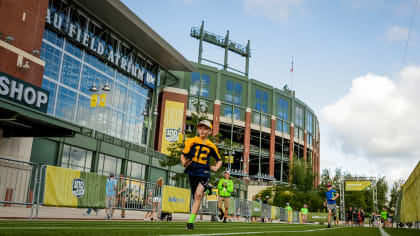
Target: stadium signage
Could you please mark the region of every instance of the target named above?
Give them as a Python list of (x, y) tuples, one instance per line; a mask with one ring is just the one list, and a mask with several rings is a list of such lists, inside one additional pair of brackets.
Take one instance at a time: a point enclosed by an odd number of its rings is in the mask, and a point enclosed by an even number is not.
[(85, 191), (85, 180), (84, 180), (80, 178), (74, 178), (73, 180), (72, 189), (72, 193), (76, 198), (80, 198), (84, 195)]
[(169, 202), (180, 203), (185, 203), (185, 202), (184, 198), (180, 198), (180, 199), (175, 196), (171, 196), (173, 197), (169, 197)]
[(49, 92), (48, 91), (13, 77), (7, 74), (0, 72), (0, 97), (4, 98), (11, 101), (16, 102), (23, 105), (43, 112), (47, 112)]
[(82, 29), (78, 23), (74, 23), (69, 20), (65, 19), (58, 13), (52, 14), (50, 9), (47, 10), (46, 22), (50, 25), (70, 38), (76, 41), (81, 46), (85, 48), (89, 49), (94, 52), (99, 56), (106, 59), (109, 62), (115, 65), (135, 78), (139, 80), (144, 82), (145, 85), (153, 89), (155, 88), (156, 76), (150, 72), (133, 61), (133, 57), (121, 54), (118, 50), (111, 47), (106, 48), (105, 43), (98, 38), (93, 36), (94, 34), (86, 29)]

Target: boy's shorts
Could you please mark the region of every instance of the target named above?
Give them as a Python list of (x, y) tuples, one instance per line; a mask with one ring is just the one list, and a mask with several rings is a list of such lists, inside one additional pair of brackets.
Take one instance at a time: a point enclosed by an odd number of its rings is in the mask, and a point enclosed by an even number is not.
[(336, 215), (337, 214), (337, 210), (336, 206), (337, 208), (336, 204), (327, 204), (327, 209), (330, 210), (331, 210), (332, 215)]
[(189, 175), (189, 181), (191, 188), (193, 199), (197, 188), (200, 183), (206, 188), (209, 182), (209, 178), (200, 176), (195, 176)]

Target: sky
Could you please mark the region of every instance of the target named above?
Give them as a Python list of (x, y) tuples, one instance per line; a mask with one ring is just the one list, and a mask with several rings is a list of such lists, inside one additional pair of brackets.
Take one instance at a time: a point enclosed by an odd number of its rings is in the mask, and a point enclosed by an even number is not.
[[(398, 179), (406, 179), (420, 159), (420, 95), (418, 91), (420, 87), (420, 2), (415, 9), (416, 0), (395, 1), (377, 0), (339, 0), (335, 1), (321, 0), (160, 0), (153, 1), (141, 0), (122, 0), (125, 4), (187, 59), (196, 62), (198, 57), (198, 40), (189, 36), (191, 27), (199, 27), (203, 20), (207, 31), (224, 36), (229, 29), (230, 39), (244, 45), (250, 40), (251, 49), (250, 68), (250, 77), (279, 88), (287, 84), (296, 91), (296, 96), (314, 110), (320, 122), (321, 138), (321, 169), (329, 169), (333, 171), (338, 168), (358, 176), (385, 176), (390, 183)], [(215, 46), (205, 44), (202, 57), (223, 63), (224, 50)], [(229, 66), (244, 71), (245, 59), (230, 52), (229, 59)], [(293, 80), (290, 72), (292, 59), (294, 64)], [(409, 28), (414, 18), (411, 34)]]

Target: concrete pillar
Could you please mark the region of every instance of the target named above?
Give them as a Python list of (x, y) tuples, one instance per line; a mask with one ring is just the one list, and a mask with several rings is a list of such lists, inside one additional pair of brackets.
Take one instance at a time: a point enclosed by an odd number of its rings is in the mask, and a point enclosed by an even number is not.
[(293, 173), (292, 175), (293, 167), (293, 163), (294, 145), (294, 125), (295, 124), (291, 123), (290, 128), (290, 134), (289, 151), (289, 185), (292, 185), (293, 181)]
[(269, 173), (270, 177), (274, 177), (274, 170), (275, 164), (274, 160), (275, 150), (275, 134), (276, 120), (275, 116), (272, 116), (271, 119), (271, 126), (270, 137), (270, 141), (269, 160)]
[(220, 100), (216, 100), (214, 101), (213, 118), (213, 126), (212, 135), (216, 135), (219, 134), (220, 120), (220, 114), (221, 104)]
[(249, 108), (246, 109), (245, 121), (245, 125), (244, 144), (244, 163), (246, 164), (246, 168), (244, 168), (245, 172), (245, 174), (249, 174), (249, 167), (250, 163), (248, 162), (250, 155), (250, 144), (251, 126), (251, 109)]

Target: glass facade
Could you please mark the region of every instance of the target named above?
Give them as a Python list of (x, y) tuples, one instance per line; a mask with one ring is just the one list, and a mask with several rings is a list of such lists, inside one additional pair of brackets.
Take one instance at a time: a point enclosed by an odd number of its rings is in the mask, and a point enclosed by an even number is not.
[[(256, 94), (255, 105), (254, 109), (257, 111), (264, 113), (268, 113), (268, 93), (260, 90), (256, 89)], [(266, 127), (270, 127), (269, 124), (269, 117), (260, 114), (256, 112), (254, 115), (253, 123), (259, 125), (260, 125), (260, 122), (261, 122), (261, 125)], [(260, 116), (261, 117), (261, 121), (260, 120)]]
[(115, 174), (117, 176), (121, 173), (122, 159), (115, 157), (107, 155), (101, 153), (99, 156), (98, 167), (98, 174), (108, 176), (111, 172)]
[(146, 165), (130, 161), (128, 161), (127, 170), (127, 177), (135, 178), (136, 179), (145, 180), (146, 174)]
[(190, 95), (199, 96), (208, 98), (209, 96), (210, 80), (210, 76), (207, 74), (201, 74), (197, 72), (192, 72), (191, 74), (191, 78)]
[[(226, 80), (226, 91), (225, 100), (227, 103), (234, 104), (240, 106), (242, 105), (242, 84), (236, 83), (233, 82), (228, 80), (227, 82)], [(242, 109), (235, 107), (231, 105), (225, 105), (224, 110), (224, 116), (227, 118), (231, 119), (232, 117), (232, 112), (233, 114), (233, 118), (237, 120), (241, 120), (242, 114)]]
[(90, 172), (91, 171), (92, 159), (92, 152), (84, 149), (64, 144), (63, 148), (63, 152), (62, 156), (61, 167), (73, 169), (82, 171), (86, 172)]
[[(142, 145), (146, 144), (147, 135), (147, 128), (144, 124), (145, 118), (142, 114), (150, 102), (151, 90), (140, 82), (122, 73), (114, 66), (108, 65), (86, 50), (80, 48), (71, 41), (58, 35), (49, 29), (45, 29), (42, 44), (41, 59), (46, 61), (42, 87), (50, 92), (48, 108), (48, 113), (55, 116), (75, 123), (133, 143)], [(106, 94), (106, 107), (90, 107), (91, 96), (95, 94), (89, 90), (95, 84), (100, 94)], [(106, 92), (102, 90), (106, 83), (112, 91)], [(208, 87), (203, 86), (202, 94), (208, 94)]]

